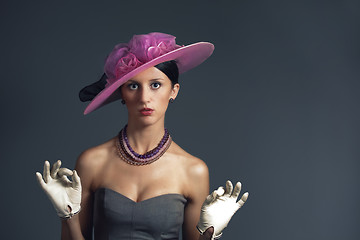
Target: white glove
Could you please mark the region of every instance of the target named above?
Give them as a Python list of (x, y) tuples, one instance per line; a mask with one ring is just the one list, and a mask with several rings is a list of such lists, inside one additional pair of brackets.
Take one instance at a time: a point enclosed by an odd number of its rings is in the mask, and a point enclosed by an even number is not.
[(206, 231), (209, 227), (214, 226), (213, 240), (221, 237), (223, 229), (227, 226), (232, 217), (238, 209), (242, 207), (246, 201), (248, 197), (248, 192), (242, 195), (241, 199), (237, 202), (236, 202), (241, 190), (241, 183), (237, 182), (233, 192), (233, 186), (231, 182), (227, 180), (226, 185), (226, 191), (222, 186), (220, 187), (207, 197), (202, 206), (201, 210), (200, 219), (198, 223), (197, 228), (201, 234)]
[[(80, 178), (75, 170), (73, 171), (66, 168), (60, 168), (61, 164), (59, 159), (53, 166), (50, 172), (50, 165), (48, 161), (45, 161), (43, 174), (45, 179), (43, 179), (41, 173), (36, 172), (37, 179), (40, 185), (49, 198), (53, 205), (57, 213), (60, 218), (71, 218), (72, 216), (80, 211), (81, 195), (81, 185)], [(72, 175), (72, 182), (67, 177)]]

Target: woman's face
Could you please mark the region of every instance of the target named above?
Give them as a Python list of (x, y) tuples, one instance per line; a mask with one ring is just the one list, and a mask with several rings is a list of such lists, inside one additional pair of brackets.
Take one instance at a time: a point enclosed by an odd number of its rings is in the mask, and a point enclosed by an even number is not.
[(155, 67), (152, 67), (145, 70), (123, 84), (121, 88), (122, 99), (124, 100), (128, 110), (129, 121), (147, 125), (156, 123), (159, 121), (164, 121), (166, 111), (168, 106), (169, 100), (171, 98), (175, 99), (179, 90), (179, 84), (175, 84), (173, 88), (171, 81), (165, 74)]

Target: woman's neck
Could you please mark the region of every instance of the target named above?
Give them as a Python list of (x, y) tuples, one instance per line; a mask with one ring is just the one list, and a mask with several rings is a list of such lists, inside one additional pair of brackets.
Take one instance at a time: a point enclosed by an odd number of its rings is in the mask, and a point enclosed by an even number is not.
[(132, 147), (134, 151), (140, 154), (143, 154), (155, 148), (161, 140), (165, 133), (164, 128), (164, 124), (163, 122), (158, 124), (149, 125), (145, 126), (139, 126), (130, 122), (129, 121), (127, 128), (127, 135), (130, 146)]

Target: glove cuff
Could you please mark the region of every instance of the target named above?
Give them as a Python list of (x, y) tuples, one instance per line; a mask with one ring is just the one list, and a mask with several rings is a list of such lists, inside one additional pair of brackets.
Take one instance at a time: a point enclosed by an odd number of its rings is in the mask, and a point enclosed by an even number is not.
[(60, 219), (65, 220), (67, 220), (71, 218), (75, 215), (79, 213), (81, 209), (80, 205), (78, 211), (74, 212), (71, 212), (67, 214), (61, 213), (58, 212), (58, 217), (59, 215)]
[[(218, 240), (216, 239), (220, 239), (223, 233), (222, 232), (220, 233), (216, 236), (213, 237), (213, 239)], [(203, 235), (203, 233), (207, 230), (204, 231), (200, 229), (198, 225), (196, 227), (200, 234)], [(214, 230), (215, 232), (215, 229)]]

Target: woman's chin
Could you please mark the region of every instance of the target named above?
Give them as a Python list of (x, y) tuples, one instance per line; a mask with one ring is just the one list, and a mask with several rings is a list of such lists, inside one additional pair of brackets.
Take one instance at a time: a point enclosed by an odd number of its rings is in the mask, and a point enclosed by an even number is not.
[(159, 120), (151, 116), (143, 116), (141, 117), (135, 119), (137, 120), (132, 120), (134, 119), (129, 120), (129, 122), (134, 123), (138, 126), (150, 126), (156, 124), (158, 121)]

